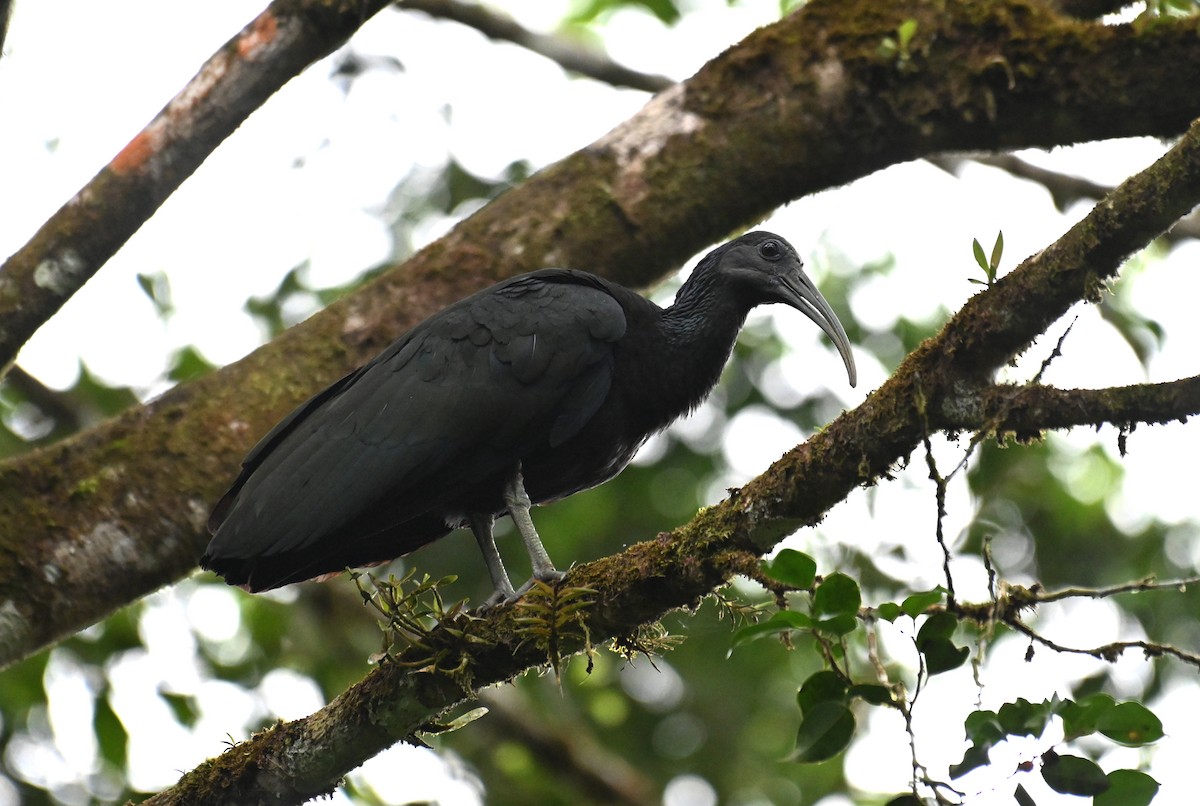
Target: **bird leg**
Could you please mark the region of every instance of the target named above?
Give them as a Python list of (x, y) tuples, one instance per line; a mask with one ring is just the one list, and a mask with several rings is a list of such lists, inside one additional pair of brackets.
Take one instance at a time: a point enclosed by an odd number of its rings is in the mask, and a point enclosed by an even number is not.
[(493, 533), (494, 517), (489, 514), (474, 514), (469, 517), (470, 527), (476, 539), (492, 580), (494, 592), (483, 604), (485, 608), (516, 599), (518, 595), (513, 587), (496, 545)]
[(510, 516), (518, 530), (530, 559), (532, 568), (532, 578), (515, 593), (518, 597), (531, 588), (534, 580), (545, 582), (555, 582), (563, 578), (566, 574), (557, 570), (550, 559), (535, 528), (530, 514), (531, 502), (525, 489), (519, 464), (504, 489), (504, 500)]

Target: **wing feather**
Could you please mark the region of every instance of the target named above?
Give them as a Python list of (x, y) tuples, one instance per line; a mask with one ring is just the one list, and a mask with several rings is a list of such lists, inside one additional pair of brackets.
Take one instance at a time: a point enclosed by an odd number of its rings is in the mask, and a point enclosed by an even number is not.
[(611, 384), (613, 346), (625, 333), (625, 313), (599, 279), (580, 273), (549, 269), (505, 282), (454, 305), (415, 328), (370, 363), (310, 399), (275, 427), (248, 455), (239, 478), (214, 511), (210, 524), (215, 534), (206, 556), (245, 558), (304, 550), (369, 514), (381, 511), (396, 524), (454, 504), (455, 494), (515, 465), (522, 455), (545, 443), (559, 444), (584, 425), (603, 402)]

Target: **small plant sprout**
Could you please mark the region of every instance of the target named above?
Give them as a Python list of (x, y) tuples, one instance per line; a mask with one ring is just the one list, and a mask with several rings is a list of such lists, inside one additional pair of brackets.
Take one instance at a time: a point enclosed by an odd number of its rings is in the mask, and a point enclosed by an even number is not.
[(986, 279), (969, 278), (969, 282), (990, 288), (996, 279), (999, 265), (1003, 251), (1003, 232), (999, 230), (991, 252), (990, 258), (986, 257), (984, 250), (978, 239), (973, 239), (973, 254), (976, 262), (984, 273)]

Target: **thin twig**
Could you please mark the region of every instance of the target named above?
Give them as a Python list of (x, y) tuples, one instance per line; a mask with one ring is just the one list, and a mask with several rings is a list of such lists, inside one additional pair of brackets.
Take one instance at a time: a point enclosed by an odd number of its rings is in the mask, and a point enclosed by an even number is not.
[[(964, 164), (971, 162), (1000, 169), (1017, 178), (1029, 180), (1043, 186), (1051, 195), (1053, 203), (1058, 210), (1065, 211), (1071, 204), (1102, 199), (1113, 190), (1112, 186), (1099, 183), (1080, 177), (1040, 167), (1011, 154), (1001, 154), (989, 155), (979, 154), (968, 157), (957, 155), (939, 155), (928, 157), (927, 161), (956, 177)], [(1200, 238), (1200, 214), (1193, 213), (1181, 219), (1162, 236), (1166, 240), (1173, 243), (1185, 238), (1193, 239)]]
[(1183, 592), (1188, 586), (1200, 584), (1200, 577), (1192, 577), (1161, 582), (1152, 577), (1148, 577), (1142, 580), (1103, 588), (1088, 588), (1076, 587), (1057, 590), (1052, 592), (1030, 591), (1028, 594), (1036, 604), (1041, 604), (1060, 601), (1071, 598), (1088, 598), (1101, 599), (1123, 594), (1165, 590)]
[(929, 478), (935, 482), (936, 518), (935, 534), (936, 540), (942, 551), (943, 557), (943, 569), (946, 581), (947, 593), (947, 606), (952, 608), (956, 601), (953, 579), (950, 567), (952, 555), (944, 536), (944, 520), (947, 513), (946, 506), (946, 499), (948, 480), (940, 474), (934, 457), (930, 437), (924, 436), (923, 441)]
[(507, 16), (478, 4), (470, 4), (453, 0), (398, 0), (395, 5), (400, 9), (420, 11), (432, 17), (451, 20), (475, 29), (492, 39), (511, 42), (551, 60), (565, 69), (617, 87), (627, 87), (655, 93), (674, 85), (675, 81), (665, 76), (643, 73), (621, 65), (596, 48), (563, 37), (543, 34), (528, 30)]
[(1119, 641), (1092, 648), (1069, 647), (1046, 638), (1023, 621), (1021, 613), (1041, 605), (1077, 598), (1102, 599), (1124, 594), (1154, 591), (1183, 591), (1190, 585), (1200, 584), (1200, 576), (1159, 582), (1151, 576), (1138, 581), (1098, 588), (1075, 587), (1046, 592), (1037, 586), (1028, 588), (1017, 586), (1006, 587), (986, 605), (963, 603), (947, 608), (960, 617), (974, 620), (982, 624), (1002, 623), (1010, 626), (1033, 640), (1055, 651), (1089, 655), (1112, 663), (1125, 651), (1134, 648), (1141, 649), (1149, 657), (1171, 656), (1200, 669), (1200, 654), (1162, 643), (1144, 640)]
[(1045, 637), (1027, 625), (1015, 615), (1005, 619), (1004, 622), (1036, 642), (1056, 652), (1087, 655), (1108, 662), (1115, 662), (1127, 649), (1141, 649), (1147, 658), (1169, 656), (1200, 669), (1200, 654), (1191, 652), (1166, 644), (1141, 640), (1119, 641), (1092, 648), (1068, 647)]
[(1066, 339), (1073, 329), (1079, 317), (1075, 317), (1058, 338), (1054, 347), (1051, 352), (1042, 362), (1038, 370), (1028, 385), (1036, 385), (1040, 383), (1045, 373), (1054, 360), (1062, 356), (1062, 349)]

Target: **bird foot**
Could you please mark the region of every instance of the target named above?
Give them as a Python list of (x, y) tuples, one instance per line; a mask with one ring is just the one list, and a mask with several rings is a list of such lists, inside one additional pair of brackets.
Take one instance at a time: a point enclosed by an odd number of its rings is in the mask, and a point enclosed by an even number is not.
[(497, 589), (483, 602), (478, 606), (477, 611), (481, 613), (510, 604), (518, 599), (521, 594), (509, 586), (507, 590)]
[(532, 589), (535, 583), (539, 581), (549, 585), (553, 586), (567, 577), (565, 572), (551, 568), (540, 573), (536, 574), (523, 584), (516, 592), (514, 598), (519, 598)]
[(566, 577), (566, 572), (551, 568), (533, 576), (519, 588), (497, 589), (477, 608), (477, 612), (485, 612), (492, 609), (509, 605), (517, 601), (529, 591), (534, 585), (538, 581), (551, 585), (555, 585)]

